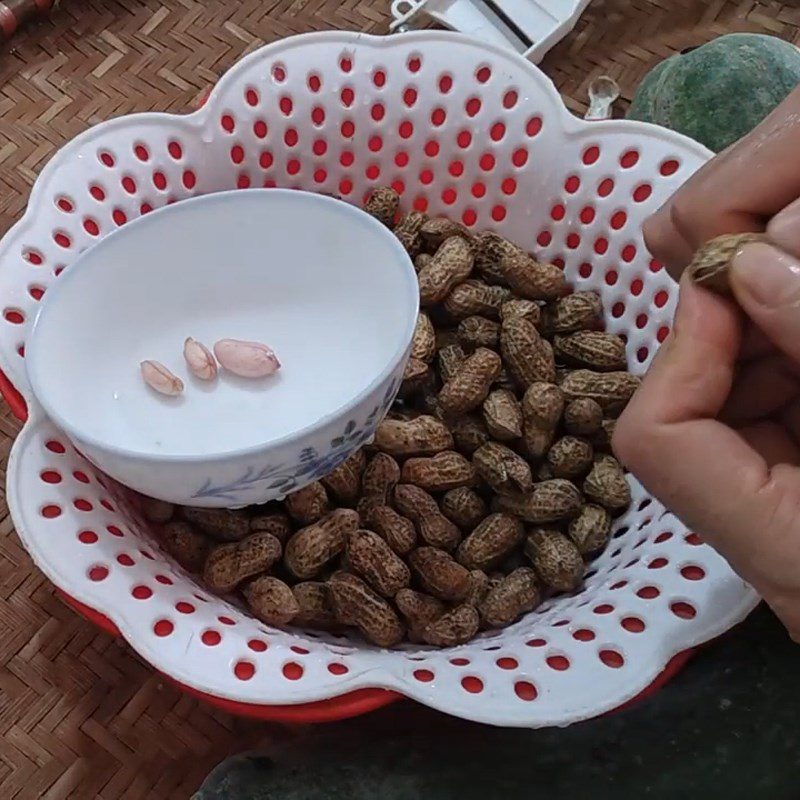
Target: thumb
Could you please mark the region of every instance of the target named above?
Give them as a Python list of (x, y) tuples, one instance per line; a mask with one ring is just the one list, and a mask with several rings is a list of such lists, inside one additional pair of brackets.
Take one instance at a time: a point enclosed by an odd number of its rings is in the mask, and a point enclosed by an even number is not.
[(768, 244), (757, 243), (745, 246), (734, 258), (731, 265), (731, 285), (737, 301), (749, 318), (772, 342), (777, 348), (796, 362), (800, 362), (800, 260)]

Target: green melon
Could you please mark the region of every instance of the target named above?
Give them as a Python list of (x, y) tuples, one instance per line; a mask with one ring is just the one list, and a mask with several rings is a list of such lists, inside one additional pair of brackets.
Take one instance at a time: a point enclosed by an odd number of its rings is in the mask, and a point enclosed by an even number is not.
[(718, 152), (750, 131), (800, 83), (800, 52), (795, 46), (775, 37), (756, 34), (730, 34), (718, 38), (693, 50), (673, 56), (660, 63), (648, 73), (640, 84), (627, 114), (628, 118), (655, 123), (682, 133)]

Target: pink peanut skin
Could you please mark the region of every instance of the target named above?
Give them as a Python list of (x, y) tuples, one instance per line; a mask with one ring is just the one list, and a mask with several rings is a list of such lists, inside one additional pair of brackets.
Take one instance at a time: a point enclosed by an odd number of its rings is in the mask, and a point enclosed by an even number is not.
[(249, 378), (262, 378), (273, 374), (282, 366), (272, 349), (263, 343), (229, 339), (224, 339), (217, 342), (214, 346), (214, 353), (221, 366), (228, 371), (239, 376)]
[(146, 360), (141, 362), (140, 367), (141, 373), (144, 380), (152, 389), (161, 394), (172, 397), (177, 396), (183, 392), (184, 386), (183, 382), (163, 365), (159, 362), (152, 360)]
[(207, 347), (200, 342), (190, 337), (185, 340), (184, 347), (184, 357), (188, 367), (195, 376), (202, 380), (213, 380), (217, 375), (217, 362), (213, 355)]

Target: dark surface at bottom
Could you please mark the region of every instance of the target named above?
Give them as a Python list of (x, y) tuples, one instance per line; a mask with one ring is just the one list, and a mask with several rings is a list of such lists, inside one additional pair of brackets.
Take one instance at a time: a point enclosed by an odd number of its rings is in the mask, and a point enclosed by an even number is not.
[(582, 798), (715, 799), (762, 798), (794, 800), (800, 797), (800, 646), (793, 644), (773, 615), (763, 605), (734, 631), (705, 648), (660, 693), (622, 712), (562, 729), (524, 730), (496, 729), (459, 721), (407, 702), (360, 719), (297, 731), (297, 738), (280, 751), (247, 754), (225, 762), (207, 779), (196, 800), (340, 800), (416, 800), (420, 798), (534, 798), (542, 796)]

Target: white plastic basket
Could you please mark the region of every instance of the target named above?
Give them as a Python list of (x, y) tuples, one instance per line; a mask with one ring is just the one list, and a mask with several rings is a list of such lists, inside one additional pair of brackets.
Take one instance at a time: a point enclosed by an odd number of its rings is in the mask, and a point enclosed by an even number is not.
[(674, 655), (723, 632), (753, 609), (757, 597), (709, 547), (703, 545), (633, 481), (633, 509), (619, 522), (608, 550), (592, 564), (581, 593), (551, 600), (516, 624), (448, 652), (413, 647), (386, 652), (353, 640), (294, 630), (272, 630), (207, 592), (160, 551), (120, 489), (94, 471), (39, 410), (25, 374), (24, 343), (43, 292), (85, 247), (143, 211), (204, 192), (267, 184), (334, 192), (358, 203), (373, 185), (392, 183), (403, 195), (405, 205), (451, 216), (475, 228), (491, 227), (563, 266), (576, 287), (602, 293), (609, 330), (625, 333), (632, 370), (642, 372), (669, 328), (677, 287), (645, 251), (640, 224), (709, 155), (701, 146), (667, 131), (632, 122), (586, 123), (569, 115), (548, 79), (529, 63), (498, 47), (487, 47), (449, 33), (429, 32), (386, 38), (332, 32), (290, 38), (252, 54), (227, 73), (202, 109), (188, 116), (137, 114), (98, 125), (65, 146), (41, 172), (24, 219), (0, 242), (0, 366), (27, 403), (30, 418), (13, 447), (8, 473), (8, 499), (20, 537), (40, 568), (62, 590), (80, 603), (103, 613), (137, 651), (161, 672), (197, 691), (233, 704), (290, 705), (314, 702), (376, 687), (396, 691), (454, 715), (495, 724), (522, 726), (564, 725), (615, 708), (648, 687)]

